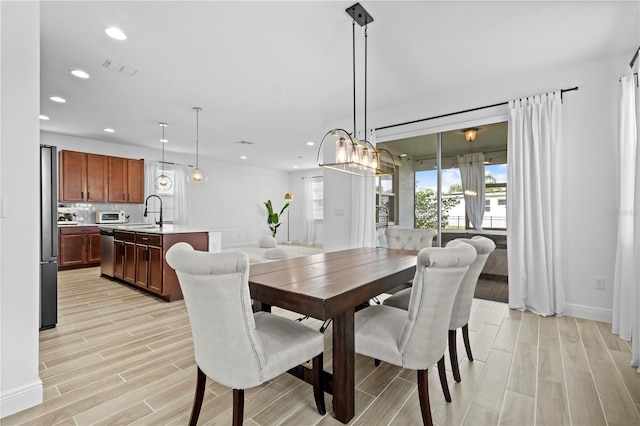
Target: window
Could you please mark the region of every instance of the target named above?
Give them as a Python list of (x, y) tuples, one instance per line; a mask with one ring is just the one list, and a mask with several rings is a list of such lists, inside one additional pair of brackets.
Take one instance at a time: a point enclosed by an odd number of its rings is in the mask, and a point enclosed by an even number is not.
[(376, 207), (385, 207), (388, 214), (386, 219), (388, 225), (395, 224), (396, 200), (396, 196), (394, 186), (394, 178), (393, 174), (388, 176), (380, 176), (376, 178)]
[[(174, 198), (175, 174), (173, 169), (168, 169), (173, 166), (170, 166), (165, 165), (164, 174), (171, 179), (172, 184), (170, 189), (157, 189), (157, 195), (162, 199), (163, 221), (165, 223), (173, 223)], [(163, 171), (157, 168), (156, 173), (156, 177), (162, 175)]]
[(490, 199), (486, 199), (485, 202), (485, 213), (487, 213), (491, 212), (491, 204)]
[(323, 182), (322, 178), (313, 179), (312, 188), (313, 214), (313, 220), (323, 220)]

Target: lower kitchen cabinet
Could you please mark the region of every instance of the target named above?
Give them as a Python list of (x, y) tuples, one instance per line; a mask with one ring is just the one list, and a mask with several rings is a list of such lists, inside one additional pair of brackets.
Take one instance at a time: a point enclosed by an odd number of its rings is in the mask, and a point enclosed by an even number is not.
[(59, 239), (58, 240), (58, 268), (62, 270), (68, 269), (97, 266), (100, 264), (101, 256), (100, 235), (98, 226), (68, 226), (58, 228)]
[(183, 298), (177, 277), (174, 270), (165, 262), (166, 253), (171, 246), (178, 242), (186, 242), (190, 244), (197, 250), (207, 251), (208, 245), (208, 232), (180, 233), (153, 233), (130, 231), (114, 231), (114, 278), (124, 281), (157, 295), (168, 301), (179, 300)]

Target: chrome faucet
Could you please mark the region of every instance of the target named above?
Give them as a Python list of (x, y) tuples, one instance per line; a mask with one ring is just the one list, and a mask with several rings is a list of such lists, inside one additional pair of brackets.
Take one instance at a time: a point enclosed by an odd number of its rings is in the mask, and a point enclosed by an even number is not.
[[(152, 194), (147, 197), (145, 201), (145, 209), (143, 215), (144, 217), (148, 217), (148, 213), (159, 213), (159, 220), (154, 223), (159, 226), (161, 229), (163, 226), (163, 215), (162, 200), (158, 195), (154, 194)], [(153, 211), (149, 212), (148, 209), (148, 200), (153, 197), (157, 198), (160, 202), (160, 210), (158, 211)]]

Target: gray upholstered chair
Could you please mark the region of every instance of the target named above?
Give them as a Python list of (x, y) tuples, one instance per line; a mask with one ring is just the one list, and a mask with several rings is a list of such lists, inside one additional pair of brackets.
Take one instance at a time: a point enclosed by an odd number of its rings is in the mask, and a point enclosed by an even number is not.
[[(458, 364), (456, 342), (456, 332), (458, 328), (462, 328), (463, 339), (469, 361), (473, 361), (468, 332), (468, 323), (476, 285), (481, 272), (489, 256), (495, 250), (495, 243), (491, 239), (481, 236), (475, 236), (471, 239), (461, 238), (450, 241), (447, 246), (454, 243), (454, 241), (463, 242), (470, 244), (476, 249), (477, 255), (476, 259), (471, 265), (462, 282), (455, 299), (449, 325), (449, 352), (452, 370), (454, 378), (457, 382), (461, 381)], [(403, 309), (407, 309), (409, 305), (410, 293), (410, 289), (405, 289), (386, 299), (382, 304), (397, 307)]]
[(476, 257), (476, 251), (469, 244), (458, 242), (443, 248), (425, 248), (418, 253), (416, 271), (411, 289), (408, 311), (385, 305), (374, 305), (355, 313), (355, 352), (408, 369), (417, 370), (417, 379), (423, 422), (428, 425), (432, 424), (428, 390), (428, 369), (437, 362), (443, 362), (447, 343), (447, 332), (454, 300), (461, 282), (469, 267)]
[(196, 251), (187, 243), (178, 243), (171, 247), (166, 256), (167, 262), (176, 271), (183, 294), (192, 331), (197, 369), (197, 379), (195, 399), (189, 424), (196, 425), (202, 404), (207, 376), (223, 385), (233, 388), (233, 425), (241, 425), (243, 420), (244, 389), (260, 385), (296, 366), (311, 360), (313, 365), (313, 387), (316, 405), (320, 414), (326, 414), (322, 381), (324, 343), (322, 334), (297, 322), (265, 312), (253, 313), (248, 284), (249, 260), (245, 253), (212, 253)]

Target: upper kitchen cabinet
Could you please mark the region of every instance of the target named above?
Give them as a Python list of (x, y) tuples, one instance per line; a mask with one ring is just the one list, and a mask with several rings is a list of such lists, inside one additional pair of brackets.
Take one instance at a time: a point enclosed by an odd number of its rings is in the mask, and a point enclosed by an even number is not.
[(59, 187), (60, 201), (71, 202), (107, 202), (107, 156), (64, 150), (60, 152), (60, 176)]
[(111, 203), (144, 203), (144, 160), (139, 160), (116, 157), (108, 157), (108, 183), (109, 181), (108, 200)]

